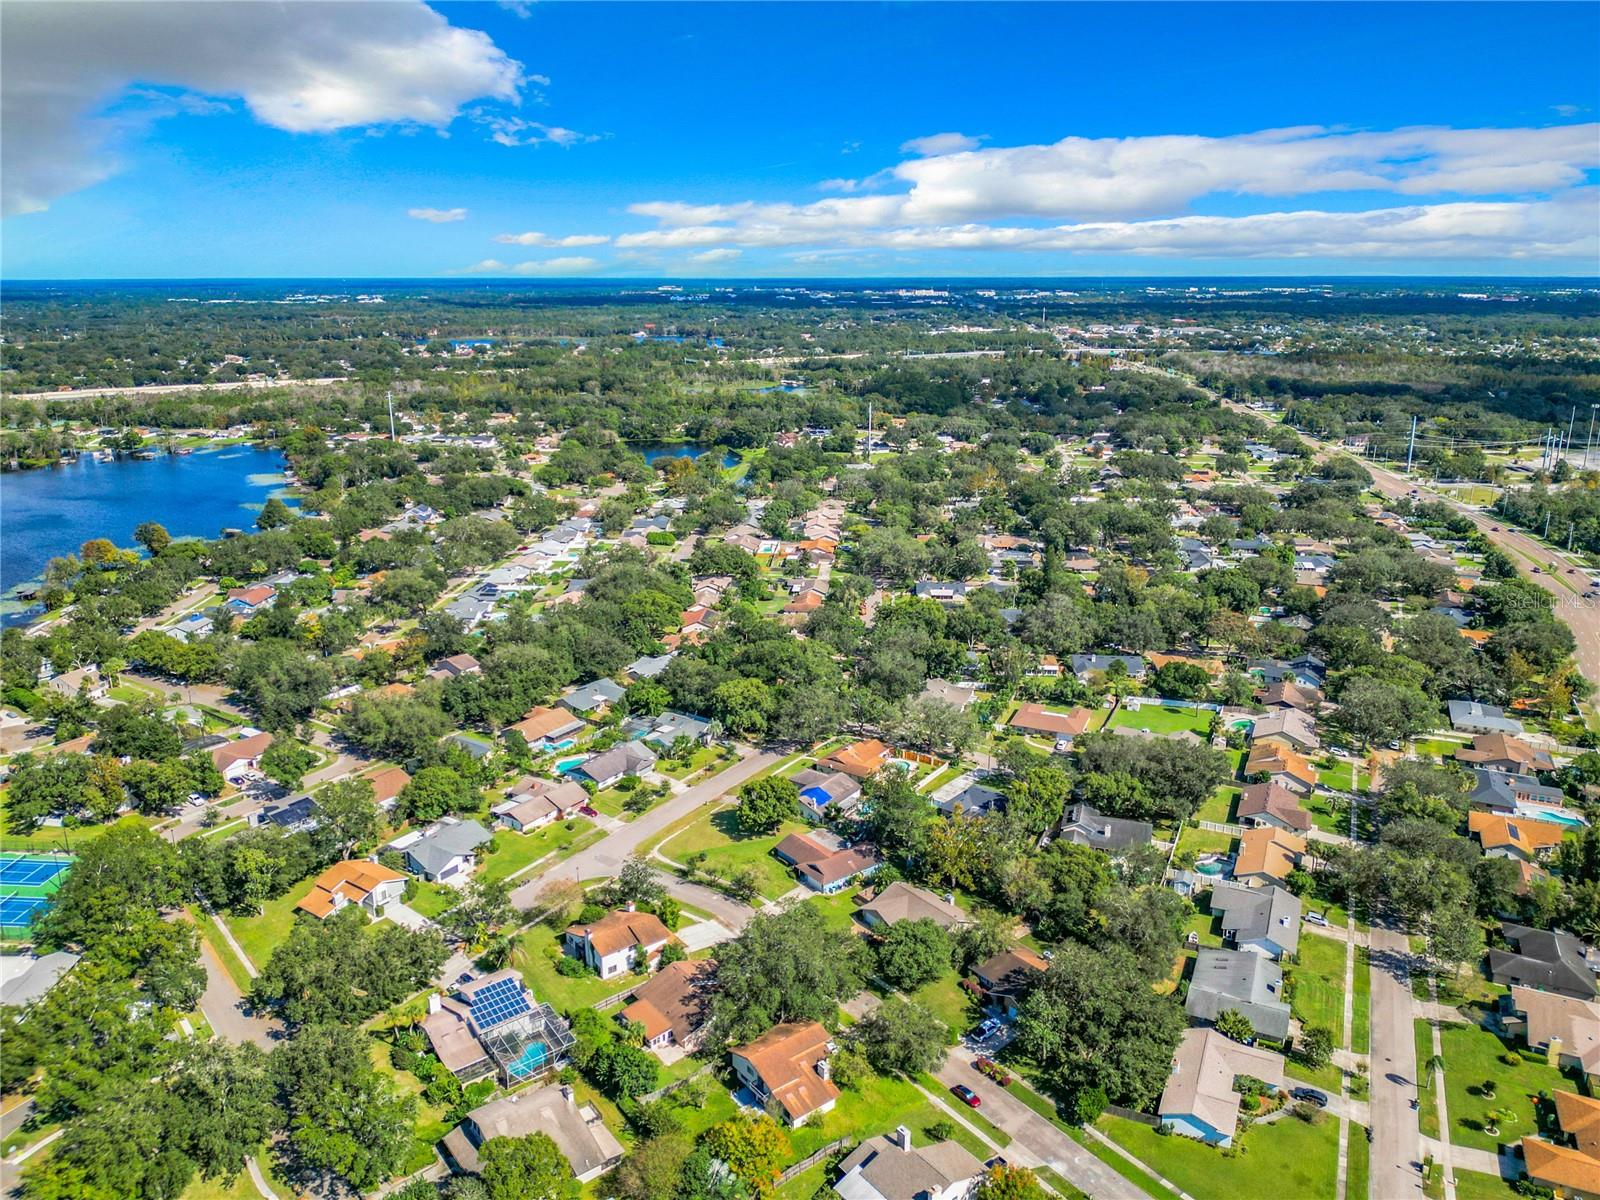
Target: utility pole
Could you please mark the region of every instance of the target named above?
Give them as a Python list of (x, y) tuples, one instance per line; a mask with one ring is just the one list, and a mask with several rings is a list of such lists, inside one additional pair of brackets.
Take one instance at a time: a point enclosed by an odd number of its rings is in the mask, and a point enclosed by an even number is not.
[(386, 393), (386, 399), (387, 403), (391, 437), (392, 442), (397, 441), (392, 402), (392, 390)]
[(1585, 470), (1589, 469), (1590, 456), (1590, 452), (1594, 439), (1594, 435), (1596, 410), (1600, 408), (1600, 404), (1591, 404), (1591, 421), (1585, 450), (1584, 463)]
[(1576, 407), (1574, 404), (1569, 420), (1569, 426), (1563, 451), (1563, 457), (1570, 453), (1571, 449), (1572, 436), (1576, 413)]
[(1413, 461), (1415, 443), (1418, 418), (1414, 415), (1412, 419), (1407, 455), (1406, 472), (1408, 476), (1411, 474)]
[(869, 416), (868, 433), (865, 450), (866, 456), (866, 461), (870, 463), (874, 433), (874, 414), (873, 403), (869, 398)]

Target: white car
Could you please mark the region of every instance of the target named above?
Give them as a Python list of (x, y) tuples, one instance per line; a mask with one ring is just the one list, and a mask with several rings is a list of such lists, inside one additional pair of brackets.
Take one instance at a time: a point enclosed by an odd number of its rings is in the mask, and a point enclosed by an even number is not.
[(1323, 913), (1314, 911), (1305, 914), (1304, 919), (1307, 924), (1318, 926), (1327, 927), (1329, 923)]

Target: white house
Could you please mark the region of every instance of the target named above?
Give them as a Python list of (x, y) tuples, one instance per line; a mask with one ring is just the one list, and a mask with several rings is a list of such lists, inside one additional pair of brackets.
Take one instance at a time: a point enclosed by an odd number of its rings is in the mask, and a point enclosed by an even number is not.
[(655, 914), (635, 911), (617, 911), (593, 923), (571, 925), (564, 934), (567, 952), (594, 969), (604, 979), (642, 969), (647, 969), (657, 961), (666, 945), (676, 939)]

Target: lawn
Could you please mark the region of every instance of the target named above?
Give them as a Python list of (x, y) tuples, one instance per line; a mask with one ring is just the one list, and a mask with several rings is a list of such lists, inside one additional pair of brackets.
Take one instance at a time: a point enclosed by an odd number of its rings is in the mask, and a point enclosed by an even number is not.
[(258, 971), (265, 968), (274, 949), (288, 937), (296, 918), (296, 904), (310, 890), (308, 881), (302, 881), (290, 887), (284, 895), (265, 902), (259, 915), (247, 917), (230, 916), (225, 918), (227, 927)]
[(909, 993), (909, 998), (932, 1012), (954, 1032), (960, 1034), (975, 1024), (978, 1010), (975, 998), (960, 985), (960, 976), (954, 968), (949, 968), (937, 979)]
[(1334, 798), (1317, 792), (1305, 802), (1305, 806), (1311, 817), (1313, 825), (1322, 831), (1348, 837), (1350, 831), (1349, 810), (1345, 804), (1336, 802)]
[(1322, 1026), (1332, 1033), (1337, 1045), (1343, 1029), (1344, 977), (1346, 942), (1317, 935), (1305, 929), (1299, 941), (1298, 962), (1289, 968), (1293, 981), (1292, 1011), (1295, 1017), (1307, 1026)]
[[(1494, 1151), (1500, 1142), (1513, 1142), (1538, 1130), (1533, 1103), (1538, 1094), (1560, 1089), (1582, 1091), (1571, 1079), (1538, 1058), (1527, 1057), (1517, 1066), (1508, 1066), (1500, 1057), (1515, 1048), (1481, 1026), (1448, 1025), (1440, 1029), (1452, 1143)], [(1484, 1116), (1495, 1109), (1512, 1117), (1501, 1121), (1498, 1136), (1483, 1132)], [(1492, 1078), (1496, 1085), (1494, 1097), (1483, 1095), (1481, 1085)], [(1483, 1014), (1474, 1008), (1472, 1015), (1475, 1020)]]
[(565, 822), (556, 822), (529, 833), (502, 830), (495, 833), (492, 852), (485, 857), (476, 876), (487, 881), (506, 879), (546, 855), (568, 849), (579, 841), (599, 832), (591, 822), (584, 818), (574, 818)]
[(1511, 1186), (1509, 1182), (1498, 1176), (1458, 1168), (1454, 1173), (1455, 1194), (1458, 1200), (1511, 1200), (1519, 1195)]
[(560, 975), (555, 967), (559, 959), (552, 959), (548, 952), (551, 947), (559, 948), (559, 938), (546, 927), (536, 926), (523, 934), (509, 964), (521, 973), (536, 998), (549, 1003), (560, 1012), (567, 1013), (588, 1006), (643, 982), (646, 976), (639, 974), (622, 975), (603, 980), (591, 972), (571, 977)]
[(1233, 851), (1235, 840), (1233, 835), (1222, 832), (1214, 832), (1186, 826), (1179, 835), (1177, 854), (1191, 852), (1196, 855), (1211, 853), (1227, 854)]
[(1234, 807), (1240, 795), (1241, 789), (1234, 785), (1223, 785), (1218, 787), (1194, 815), (1197, 820), (1219, 823), (1232, 823), (1236, 817)]
[(1304, 1200), (1333, 1196), (1336, 1176), (1338, 1122), (1329, 1118), (1315, 1126), (1290, 1117), (1252, 1128), (1236, 1141), (1248, 1148), (1246, 1154), (1225, 1158), (1218, 1149), (1179, 1135), (1165, 1136), (1142, 1124), (1105, 1115), (1096, 1123), (1099, 1129), (1155, 1171), (1198, 1200), (1280, 1200), (1283, 1196)]
[(787, 822), (774, 834), (746, 836), (739, 829), (736, 808), (730, 806), (704, 815), (660, 847), (660, 853), (676, 862), (684, 863), (690, 855), (705, 851), (704, 870), (726, 877), (747, 866), (754, 866), (758, 874), (760, 893), (768, 899), (776, 899), (796, 887), (791, 870), (769, 853), (781, 839), (791, 833), (806, 831), (811, 827), (800, 821)]
[(1319, 763), (1317, 773), (1319, 783), (1328, 788), (1340, 791), (1351, 791), (1354, 787), (1354, 768), (1349, 762), (1333, 759), (1331, 765), (1324, 767)]
[(371, 1062), (378, 1071), (391, 1079), (402, 1093), (417, 1097), (418, 1109), (412, 1143), (400, 1173), (405, 1176), (419, 1171), (435, 1161), (436, 1153), (434, 1147), (449, 1131), (452, 1126), (445, 1118), (446, 1110), (430, 1103), (421, 1096), (424, 1086), (421, 1080), (408, 1071), (399, 1070), (392, 1065), (389, 1058), (389, 1043), (380, 1039), (373, 1039), (369, 1049)]
[(1346, 1200), (1366, 1200), (1369, 1194), (1369, 1161), (1370, 1147), (1364, 1132), (1365, 1126), (1351, 1124), (1348, 1140), (1347, 1161)]
[(429, 919), (435, 919), (460, 901), (460, 893), (451, 887), (422, 880), (415, 880), (412, 894), (405, 902), (407, 906), (420, 915)]
[(680, 780), (718, 761), (727, 754), (730, 763), (735, 760), (733, 755), (721, 747), (713, 745), (698, 747), (687, 763), (672, 759), (673, 765), (664, 767), (657, 764), (662, 773), (674, 779)]
[(1371, 979), (1369, 954), (1365, 947), (1357, 947), (1353, 982), (1354, 986), (1351, 1040), (1351, 1050), (1358, 1054), (1368, 1053), (1370, 1036), (1369, 1021), (1370, 987)]
[(1132, 728), (1159, 735), (1188, 731), (1196, 733), (1203, 738), (1209, 732), (1212, 714), (1206, 710), (1168, 708), (1154, 705), (1145, 705), (1136, 710), (1120, 706), (1108, 724), (1110, 728)]
[[(1425, 1065), (1433, 1052), (1431, 1026), (1426, 1020), (1414, 1020), (1414, 1049), (1419, 1083), (1427, 1079)], [(1419, 1122), (1421, 1131), (1424, 1136), (1438, 1138), (1439, 1126), (1435, 1094), (1431, 1087), (1422, 1095), (1419, 1110)]]

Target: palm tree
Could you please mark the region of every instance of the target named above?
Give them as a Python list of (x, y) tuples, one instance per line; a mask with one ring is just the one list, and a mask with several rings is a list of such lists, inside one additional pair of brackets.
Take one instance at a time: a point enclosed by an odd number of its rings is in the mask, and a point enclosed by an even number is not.
[(1430, 1091), (1434, 1084), (1436, 1076), (1442, 1074), (1445, 1069), (1445, 1062), (1442, 1055), (1437, 1053), (1430, 1056), (1423, 1065), (1423, 1072), (1422, 1085)]

